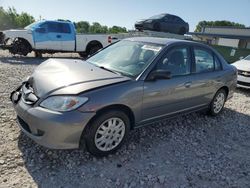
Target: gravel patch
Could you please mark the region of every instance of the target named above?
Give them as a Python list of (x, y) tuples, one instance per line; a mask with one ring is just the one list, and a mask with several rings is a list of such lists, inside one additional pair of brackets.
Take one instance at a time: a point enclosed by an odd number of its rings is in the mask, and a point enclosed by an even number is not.
[[(47, 58), (34, 58), (32, 54), (28, 57), (12, 57), (5, 51), (0, 51), (0, 187), (99, 187), (170, 187), (250, 187), (250, 90), (238, 89), (233, 98), (226, 103), (224, 112), (217, 117), (208, 116), (203, 113), (194, 113), (158, 123), (151, 126), (132, 131), (127, 142), (116, 154), (103, 158), (96, 158), (83, 150), (50, 150), (38, 145), (21, 133), (16, 123), (16, 116), (9, 98), (10, 92), (21, 83), (21, 81), (31, 74), (38, 64), (42, 62)], [(62, 57), (63, 55), (57, 53), (54, 57)], [(68, 54), (73, 58), (79, 56)]]

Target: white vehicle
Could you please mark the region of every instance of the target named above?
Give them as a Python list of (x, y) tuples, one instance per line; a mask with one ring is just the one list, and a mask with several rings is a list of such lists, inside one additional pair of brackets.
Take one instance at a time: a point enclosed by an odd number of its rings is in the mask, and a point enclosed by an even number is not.
[(67, 52), (77, 52), (82, 56), (86, 56), (94, 53), (100, 49), (107, 46), (111, 43), (111, 36), (99, 34), (76, 34), (75, 26), (72, 22), (66, 21), (47, 21), (46, 20), (42, 21), (36, 22), (28, 26), (21, 30), (7, 30), (0, 33), (0, 43), (2, 48), (7, 49), (13, 54), (18, 54), (26, 56), (29, 53), (33, 51), (35, 52), (37, 56), (41, 56), (43, 52), (44, 53)]
[(248, 56), (241, 60), (237, 61), (236, 62), (231, 65), (233, 65), (237, 68), (238, 72), (237, 85), (239, 87), (246, 88), (250, 89), (250, 55), (248, 55)]

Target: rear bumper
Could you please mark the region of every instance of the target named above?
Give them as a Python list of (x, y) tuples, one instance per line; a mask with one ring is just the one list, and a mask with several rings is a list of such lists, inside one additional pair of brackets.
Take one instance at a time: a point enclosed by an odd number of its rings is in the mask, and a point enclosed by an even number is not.
[(71, 149), (78, 148), (82, 133), (84, 129), (89, 121), (96, 113), (84, 113), (77, 110), (72, 111), (68, 112), (58, 112), (49, 110), (38, 106), (34, 107), (25, 103), (21, 97), (17, 103), (13, 103), (15, 110), (17, 114), (17, 122), (21, 130), (25, 134), (37, 143), (48, 148), (57, 149)]

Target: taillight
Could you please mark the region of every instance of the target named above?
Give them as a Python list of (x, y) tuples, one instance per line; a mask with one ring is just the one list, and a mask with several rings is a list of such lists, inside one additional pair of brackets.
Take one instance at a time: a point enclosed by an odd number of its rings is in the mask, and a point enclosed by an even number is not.
[(108, 36), (108, 43), (112, 43), (112, 37), (110, 36)]

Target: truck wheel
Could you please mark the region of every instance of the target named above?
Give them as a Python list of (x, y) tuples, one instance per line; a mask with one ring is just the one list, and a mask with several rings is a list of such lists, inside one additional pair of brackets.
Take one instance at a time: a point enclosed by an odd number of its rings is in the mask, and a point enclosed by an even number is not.
[(91, 55), (95, 53), (103, 47), (99, 45), (94, 45), (96, 46), (91, 46), (89, 50), (88, 55)]
[(13, 46), (11, 50), (10, 48), (10, 52), (13, 54), (17, 54), (25, 56), (32, 51), (30, 44), (26, 41), (21, 39), (18, 39), (14, 40), (14, 41), (12, 45)]
[(42, 53), (37, 51), (35, 53), (35, 57), (38, 58), (42, 58)]
[(117, 110), (112, 110), (104, 113), (98, 116), (92, 121), (88, 127), (88, 129), (85, 136), (85, 141), (87, 149), (90, 153), (96, 156), (105, 156), (115, 152), (115, 151), (121, 147), (125, 140), (128, 135), (130, 128), (130, 121), (128, 117), (124, 112)]
[(86, 59), (88, 56), (86, 52), (79, 52), (79, 55), (84, 59)]

